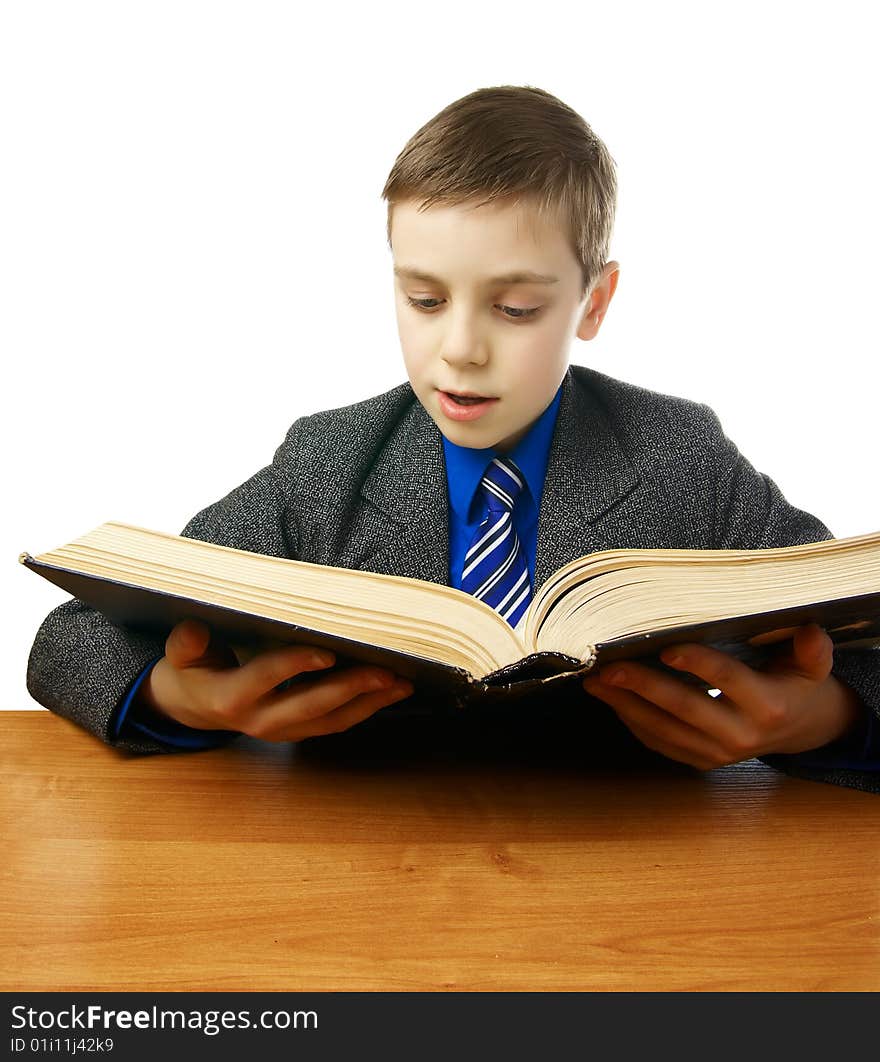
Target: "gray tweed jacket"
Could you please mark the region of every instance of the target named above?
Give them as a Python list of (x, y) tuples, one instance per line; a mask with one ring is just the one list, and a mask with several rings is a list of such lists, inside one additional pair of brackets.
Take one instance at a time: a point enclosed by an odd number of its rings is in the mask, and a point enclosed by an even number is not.
[[(771, 478), (756, 471), (725, 435), (717, 417), (707, 405), (643, 389), (584, 367), (570, 366), (565, 377), (540, 508), (535, 581), (537, 588), (560, 566), (581, 555), (608, 548), (762, 548), (804, 543), (833, 537), (817, 518), (788, 504)], [(280, 557), (448, 583), (448, 496), (441, 434), (406, 382), (385, 393), (354, 404), (296, 419), (269, 464), (213, 505), (196, 514), (181, 533), (185, 536)], [(171, 750), (146, 738), (112, 738), (114, 714), (138, 673), (163, 650), (164, 642), (114, 625), (75, 598), (54, 609), (40, 625), (28, 661), (27, 686), (35, 700), (120, 748), (145, 753)], [(880, 716), (880, 650), (836, 650), (833, 671), (857, 691), (871, 711)], [(786, 756), (767, 756), (766, 762), (790, 774), (880, 792), (880, 772), (805, 767)]]

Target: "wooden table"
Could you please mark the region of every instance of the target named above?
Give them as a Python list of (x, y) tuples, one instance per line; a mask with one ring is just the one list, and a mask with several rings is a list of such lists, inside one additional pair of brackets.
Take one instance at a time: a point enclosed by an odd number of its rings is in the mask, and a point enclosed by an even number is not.
[(862, 990), (880, 989), (880, 798), (873, 794), (790, 778), (754, 761), (704, 774), (683, 769), (583, 770), (566, 765), (409, 754), (361, 757), (241, 739), (223, 750), (155, 756), (124, 755), (49, 712), (3, 712), (2, 725), (2, 913), (0, 976), (3, 990)]

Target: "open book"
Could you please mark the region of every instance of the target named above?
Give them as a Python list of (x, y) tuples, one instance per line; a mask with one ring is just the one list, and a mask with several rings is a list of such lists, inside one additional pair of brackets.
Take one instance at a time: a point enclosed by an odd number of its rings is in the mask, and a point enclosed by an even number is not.
[(696, 640), (723, 649), (757, 667), (799, 625), (813, 621), (822, 625), (837, 644), (862, 648), (880, 644), (880, 532), (783, 548), (751, 550), (610, 549), (582, 557), (562, 567), (539, 588), (516, 630), (485, 603), (457, 589), (419, 580), (276, 558), (110, 521), (65, 546), (38, 556), (22, 553), (19, 561), (117, 623), (165, 636), (185, 616), (203, 620), (234, 647), (240, 659), (278, 643), (303, 643), (333, 649), (340, 663), (359, 661), (385, 666), (434, 691), (451, 692), (460, 703), (483, 697), (497, 699), (572, 680), (599, 665), (620, 658), (646, 658), (660, 668), (656, 655), (667, 644)]

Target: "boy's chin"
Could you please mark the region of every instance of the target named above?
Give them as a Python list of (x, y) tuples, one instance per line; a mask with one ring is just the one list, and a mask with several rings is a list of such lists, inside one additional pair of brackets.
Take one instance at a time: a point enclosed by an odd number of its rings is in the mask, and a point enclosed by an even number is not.
[(505, 453), (512, 449), (524, 434), (525, 430), (518, 432), (511, 436), (509, 432), (485, 430), (479, 430), (480, 426), (475, 424), (470, 427), (466, 424), (462, 426), (452, 424), (447, 420), (442, 421), (437, 418), (432, 418), (443, 436), (450, 442), (458, 446), (473, 449), (493, 449), (500, 453)]

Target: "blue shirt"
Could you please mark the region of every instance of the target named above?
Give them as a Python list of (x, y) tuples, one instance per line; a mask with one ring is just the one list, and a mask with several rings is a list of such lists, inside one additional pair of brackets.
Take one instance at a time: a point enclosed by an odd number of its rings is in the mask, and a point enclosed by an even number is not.
[[(445, 454), (449, 507), (449, 585), (461, 590), (463, 563), (475, 531), (486, 515), (487, 505), (476, 496), (486, 466), (501, 453), (494, 448), (476, 449), (459, 446), (451, 442), (444, 436), (442, 440)], [(561, 384), (552, 402), (524, 436), (507, 455), (523, 473), (525, 486), (517, 499), (513, 514), (513, 522), (527, 560), (530, 580), (533, 591), (539, 514), (544, 481), (562, 390)]]
[[(477, 490), (488, 463), (500, 453), (494, 448), (477, 449), (458, 446), (443, 436), (442, 440), (446, 464), (449, 508), (449, 585), (460, 589), (464, 558), (476, 529), (486, 514), (486, 504), (477, 498)], [(552, 402), (524, 436), (507, 454), (522, 471), (526, 484), (515, 505), (513, 521), (526, 557), (533, 591), (539, 515), (545, 475), (562, 392), (561, 384)], [(865, 728), (840, 744), (791, 756), (794, 760), (809, 767), (880, 770), (880, 748), (874, 748), (878, 728), (872, 712), (868, 711)], [(226, 743), (234, 732), (197, 730), (141, 709), (129, 719), (129, 727), (165, 744), (192, 749), (213, 747)], [(118, 737), (127, 717), (134, 695), (151, 668), (162, 657), (157, 657), (140, 674), (121, 704), (112, 736)]]

